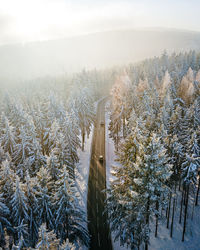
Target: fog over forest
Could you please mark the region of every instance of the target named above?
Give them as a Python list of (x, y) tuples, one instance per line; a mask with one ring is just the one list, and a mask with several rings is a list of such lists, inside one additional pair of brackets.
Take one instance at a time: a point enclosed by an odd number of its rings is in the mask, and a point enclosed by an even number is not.
[(0, 249), (5, 250), (186, 250), (200, 250), (200, 240), (200, 54), (200, 0), (103, 0), (99, 1), (95, 0), (0, 0)]
[(83, 69), (105, 69), (105, 68), (137, 62), (146, 58), (160, 55), (166, 49), (169, 53), (183, 51), (187, 51), (192, 49), (199, 50), (200, 46), (200, 33), (198, 32), (187, 31), (171, 29), (143, 29), (139, 30), (124, 30), (101, 32), (80, 36), (63, 39), (37, 42), (31, 42), (23, 44), (18, 44), (4, 45), (0, 47), (0, 79), (7, 80), (21, 80), (47, 76), (55, 76), (65, 74), (69, 74), (80, 71)]

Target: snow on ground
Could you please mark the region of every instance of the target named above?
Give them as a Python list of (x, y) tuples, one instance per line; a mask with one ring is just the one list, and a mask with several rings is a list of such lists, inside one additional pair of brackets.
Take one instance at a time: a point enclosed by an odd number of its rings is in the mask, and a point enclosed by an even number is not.
[[(200, 248), (200, 205), (195, 207), (194, 208), (193, 220), (192, 218), (193, 204), (190, 199), (190, 204), (188, 210), (188, 215), (186, 227), (185, 241), (183, 242), (181, 241), (182, 237), (183, 225), (184, 210), (184, 206), (183, 205), (182, 222), (180, 225), (179, 222), (180, 204), (181, 198), (181, 194), (179, 191), (178, 195), (177, 206), (175, 212), (174, 228), (173, 233), (173, 238), (170, 237), (170, 229), (166, 229), (166, 220), (162, 221), (160, 221), (158, 229), (158, 236), (156, 239), (154, 236), (154, 232), (155, 224), (152, 224), (151, 229), (152, 227), (152, 231), (151, 233), (149, 250), (189, 250), (187, 249), (194, 250), (199, 250)], [(169, 228), (171, 225), (171, 221), (170, 219), (170, 223)]]
[[(154, 237), (155, 224), (153, 221), (151, 224), (151, 229), (149, 250), (189, 250), (187, 249), (194, 250), (200, 250), (200, 205), (194, 208), (194, 213), (193, 220), (191, 219), (192, 215), (192, 204), (190, 204), (188, 211), (187, 227), (186, 228), (185, 241), (183, 242), (181, 241), (182, 237), (183, 223), (183, 213), (182, 216), (182, 224), (179, 224), (179, 219), (180, 205), (181, 193), (178, 194), (177, 207), (175, 213), (173, 238), (170, 237), (170, 229), (166, 229), (166, 220), (159, 221), (158, 234), (157, 238)], [(108, 126), (110, 121), (109, 116), (108, 107), (109, 103), (107, 103), (106, 108), (105, 120), (106, 132), (106, 165), (107, 187), (110, 187), (110, 183), (114, 178), (111, 173), (112, 173), (112, 166), (117, 164), (115, 161), (115, 157), (116, 159), (114, 144), (113, 140), (109, 137), (109, 133)], [(114, 234), (112, 234), (112, 238), (113, 246), (114, 250), (127, 250), (127, 248), (120, 246), (119, 241), (114, 242)], [(184, 214), (184, 207), (183, 212)]]
[[(90, 138), (86, 138), (84, 151), (83, 151), (80, 149), (78, 149), (79, 163), (77, 166), (76, 176), (76, 180), (78, 188), (80, 192), (81, 198), (81, 205), (87, 217), (87, 202), (88, 184), (89, 172), (91, 153), (91, 148), (93, 132), (93, 126), (90, 134), (89, 137)], [(80, 249), (83, 250), (87, 250), (88, 248), (84, 246)], [(87, 223), (85, 225), (87, 228)]]
[(79, 188), (82, 199), (82, 204), (87, 215), (87, 201), (88, 183), (89, 172), (91, 153), (91, 149), (93, 130), (93, 126), (90, 134), (89, 137), (90, 138), (86, 138), (84, 151), (83, 151), (80, 149), (78, 149), (79, 163), (77, 167), (77, 180), (78, 188)]

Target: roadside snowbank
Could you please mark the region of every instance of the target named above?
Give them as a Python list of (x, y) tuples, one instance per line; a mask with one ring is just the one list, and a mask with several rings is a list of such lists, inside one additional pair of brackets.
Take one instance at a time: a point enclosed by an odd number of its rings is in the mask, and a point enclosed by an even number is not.
[[(94, 126), (92, 125), (91, 131), (88, 139), (86, 136), (85, 140), (84, 151), (82, 151), (80, 147), (78, 150), (79, 164), (77, 165), (76, 178), (77, 176), (76, 180), (82, 199), (82, 204), (87, 216), (87, 200), (88, 186), (88, 182), (90, 165), (91, 153), (92, 141)], [(97, 107), (97, 106), (100, 100), (94, 103), (95, 113), (96, 115)], [(81, 141), (81, 136), (80, 139)]]
[(79, 163), (77, 166), (77, 171), (76, 173), (77, 179), (76, 179), (78, 186), (82, 199), (82, 204), (87, 215), (87, 202), (88, 184), (89, 170), (90, 164), (91, 152), (91, 148), (93, 132), (93, 126), (90, 134), (88, 139), (87, 137), (86, 139), (84, 148), (84, 152), (80, 149), (78, 149)]

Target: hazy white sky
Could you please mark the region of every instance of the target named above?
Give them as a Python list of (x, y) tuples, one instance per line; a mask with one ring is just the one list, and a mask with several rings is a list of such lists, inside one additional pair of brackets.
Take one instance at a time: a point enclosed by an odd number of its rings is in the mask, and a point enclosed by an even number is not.
[(200, 31), (200, 0), (97, 0), (22, 0), (0, 0), (0, 44), (22, 42), (60, 38), (100, 31), (116, 29), (132, 28), (151, 27), (161, 27), (185, 29)]

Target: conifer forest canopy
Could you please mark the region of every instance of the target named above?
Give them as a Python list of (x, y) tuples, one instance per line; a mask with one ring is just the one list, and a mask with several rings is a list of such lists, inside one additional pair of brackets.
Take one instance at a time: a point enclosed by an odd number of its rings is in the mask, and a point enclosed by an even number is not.
[[(113, 178), (106, 190), (107, 196), (105, 207), (113, 239), (129, 249), (148, 248), (152, 238), (162, 236), (159, 227), (164, 223), (172, 239), (176, 237), (174, 228), (178, 223), (181, 234), (180, 243), (191, 237), (188, 233), (190, 222), (199, 216), (200, 150), (200, 53), (193, 51), (176, 53), (168, 55), (165, 51), (161, 56), (148, 59), (121, 67), (115, 67), (105, 70), (84, 70), (79, 73), (57, 77), (45, 77), (27, 81), (20, 85), (9, 86), (11, 88), (2, 87), (0, 93), (0, 245), (2, 249), (79, 249), (90, 246), (90, 233), (87, 226), (88, 220), (86, 211), (83, 205), (82, 194), (77, 183), (78, 167), (80, 163), (79, 151), (86, 153), (85, 145), (95, 123), (97, 101), (109, 95), (107, 108), (109, 119), (108, 131), (115, 148), (116, 157), (114, 166), (111, 165)], [(190, 226), (191, 232), (195, 235), (197, 228)]]

